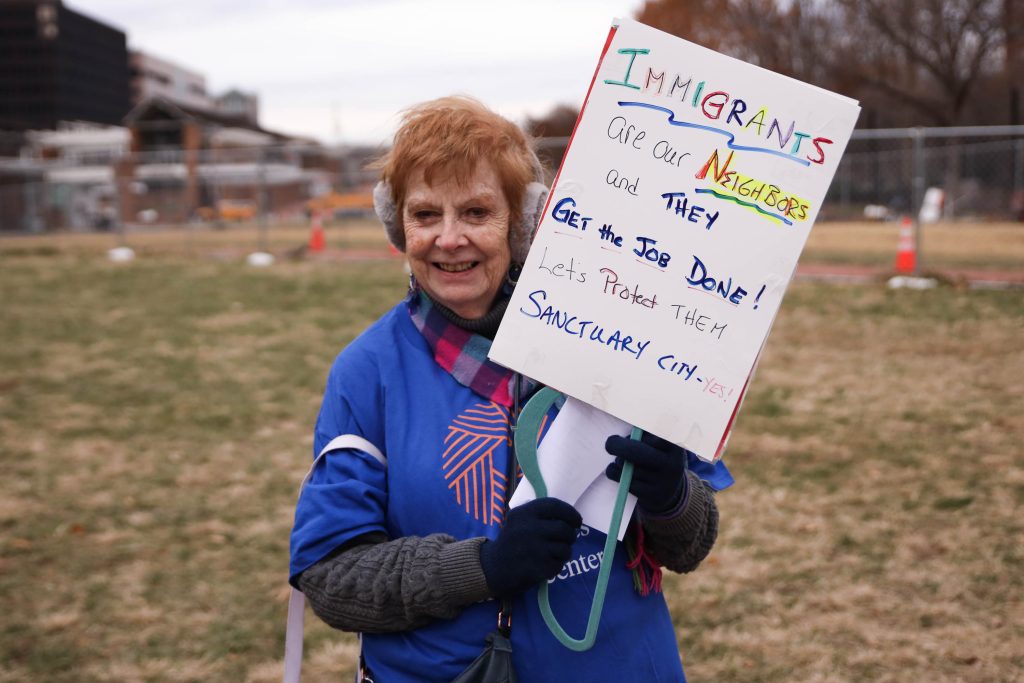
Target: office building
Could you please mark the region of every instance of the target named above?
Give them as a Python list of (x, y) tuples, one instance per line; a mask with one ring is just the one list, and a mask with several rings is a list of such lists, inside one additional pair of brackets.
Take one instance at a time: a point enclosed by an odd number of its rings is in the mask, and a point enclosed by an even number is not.
[(58, 0), (2, 0), (0, 7), (0, 130), (54, 129), (60, 121), (81, 121), (119, 125), (130, 108), (129, 95), (128, 58), (125, 33), (66, 7)]

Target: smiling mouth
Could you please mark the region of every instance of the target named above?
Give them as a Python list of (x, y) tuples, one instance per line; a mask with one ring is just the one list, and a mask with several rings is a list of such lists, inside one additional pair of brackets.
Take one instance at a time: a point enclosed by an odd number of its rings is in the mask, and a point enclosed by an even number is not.
[(475, 261), (467, 262), (453, 264), (436, 262), (433, 264), (444, 272), (453, 273), (458, 273), (467, 271), (477, 266), (479, 262)]

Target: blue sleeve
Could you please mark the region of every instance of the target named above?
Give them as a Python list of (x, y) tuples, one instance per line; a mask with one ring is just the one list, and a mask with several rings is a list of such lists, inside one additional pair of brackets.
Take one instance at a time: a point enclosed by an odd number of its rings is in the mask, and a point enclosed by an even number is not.
[(314, 431), (313, 457), (317, 455), (335, 437), (344, 434), (356, 434), (370, 441), (381, 451), (385, 452), (384, 426), (381, 417), (384, 413), (383, 390), (377, 359), (366, 347), (361, 338), (344, 350), (335, 360), (329, 374), (323, 400)]
[[(293, 583), (300, 573), (351, 539), (369, 532), (386, 532), (387, 488), (386, 467), (372, 456), (358, 449), (342, 449), (330, 452), (318, 461), (298, 500), (290, 545), (289, 580)], [(366, 439), (384, 453), (380, 379), (373, 358), (362, 352), (346, 350), (336, 360), (331, 370), (314, 433), (314, 456), (334, 438), (344, 434), (354, 434)]]
[(702, 480), (709, 484), (713, 490), (718, 491), (724, 490), (734, 484), (734, 479), (726, 466), (721, 459), (714, 463), (709, 463), (699, 458), (693, 453), (688, 451), (688, 467), (692, 471)]
[(312, 475), (300, 494), (296, 509), (290, 547), (289, 581), (295, 585), (295, 578), (303, 571), (349, 540), (369, 532), (386, 532), (385, 517), (387, 498), (386, 468), (370, 455), (356, 449), (343, 449), (329, 452), (317, 464)]

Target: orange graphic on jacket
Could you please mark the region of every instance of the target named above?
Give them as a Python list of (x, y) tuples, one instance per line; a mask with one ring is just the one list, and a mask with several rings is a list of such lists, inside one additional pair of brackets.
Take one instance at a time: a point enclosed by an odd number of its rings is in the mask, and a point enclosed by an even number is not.
[(495, 463), (496, 453), (501, 445), (510, 446), (509, 419), (508, 409), (494, 402), (474, 404), (455, 418), (449, 427), (445, 442), (445, 450), (442, 456), (442, 466), (449, 489), (455, 493), (456, 501), (467, 513), (485, 525), (499, 525), (503, 522), (504, 499), (508, 479), (503, 471), (504, 463)]

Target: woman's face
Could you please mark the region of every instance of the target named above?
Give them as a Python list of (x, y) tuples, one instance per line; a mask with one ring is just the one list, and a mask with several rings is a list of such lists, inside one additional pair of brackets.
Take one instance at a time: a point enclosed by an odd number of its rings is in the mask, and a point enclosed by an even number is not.
[(510, 250), (508, 240), (510, 209), (496, 173), (491, 164), (485, 162), (480, 164), (465, 184), (461, 185), (452, 177), (436, 179), (433, 185), (426, 184), (421, 171), (414, 173), (410, 181), (402, 210), (407, 255), (413, 274), (432, 299), (464, 318), (477, 318), (488, 312), (510, 266)]

